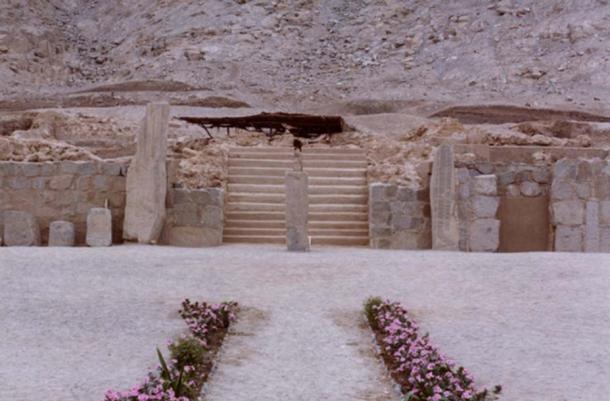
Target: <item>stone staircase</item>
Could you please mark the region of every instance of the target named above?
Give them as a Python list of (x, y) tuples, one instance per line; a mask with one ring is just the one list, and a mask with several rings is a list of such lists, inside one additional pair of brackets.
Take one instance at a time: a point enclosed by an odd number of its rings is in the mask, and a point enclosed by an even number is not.
[[(338, 148), (306, 148), (302, 152), (303, 167), (309, 178), (309, 232), (313, 245), (332, 245), (363, 246), (368, 245), (368, 191), (366, 175), (367, 162), (364, 152), (358, 149)], [(224, 243), (285, 243), (285, 193), (284, 180), (285, 172), (293, 169), (296, 162), (292, 148), (252, 148), (231, 148), (229, 156), (228, 196), (225, 213)]]

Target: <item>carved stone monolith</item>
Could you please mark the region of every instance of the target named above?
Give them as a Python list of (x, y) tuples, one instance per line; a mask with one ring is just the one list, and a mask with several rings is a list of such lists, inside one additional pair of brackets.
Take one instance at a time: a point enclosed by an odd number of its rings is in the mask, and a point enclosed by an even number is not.
[(308, 232), (308, 179), (307, 174), (301, 171), (291, 171), (286, 173), (285, 179), (286, 193), (286, 241), (288, 251), (308, 251), (310, 248)]
[(459, 231), (458, 226), (459, 222), (457, 210), (456, 193), (456, 175), (454, 165), (453, 145), (449, 144), (443, 144), (437, 149), (435, 154), (430, 185), (431, 212), (432, 222), (432, 247), (436, 250), (459, 250)]
[(159, 238), (165, 220), (166, 210), (167, 173), (166, 168), (167, 136), (169, 116), (169, 103), (152, 103), (147, 105), (146, 114), (143, 126), (138, 135), (136, 154), (128, 170), (127, 177), (127, 193), (123, 234), (123, 238), (128, 241), (136, 241), (140, 243), (156, 243)]

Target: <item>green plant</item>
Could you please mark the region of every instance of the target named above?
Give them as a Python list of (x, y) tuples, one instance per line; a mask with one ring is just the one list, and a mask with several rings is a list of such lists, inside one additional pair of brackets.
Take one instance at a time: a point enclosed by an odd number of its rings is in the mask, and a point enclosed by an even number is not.
[(175, 343), (170, 344), (169, 349), (172, 357), (175, 361), (175, 367), (179, 370), (183, 369), (187, 366), (197, 366), (202, 365), (205, 361), (206, 351), (201, 345), (199, 340), (193, 337), (185, 337), (178, 339)]
[(377, 307), (383, 303), (382, 299), (379, 297), (370, 297), (365, 300), (364, 304), (364, 308), (365, 314), (369, 324), (374, 331), (378, 329), (377, 321), (375, 315), (375, 307)]
[(181, 397), (184, 369), (185, 368), (180, 369), (176, 372), (169, 369), (161, 352), (157, 347), (157, 353), (161, 367), (161, 376), (168, 385), (169, 388), (173, 390), (176, 397)]

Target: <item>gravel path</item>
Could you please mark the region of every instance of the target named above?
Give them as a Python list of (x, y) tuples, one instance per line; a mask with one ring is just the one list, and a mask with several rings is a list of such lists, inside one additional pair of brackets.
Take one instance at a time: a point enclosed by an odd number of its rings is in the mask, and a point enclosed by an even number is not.
[(206, 390), (206, 401), (397, 400), (396, 394), (371, 350), (370, 334), (362, 326), (359, 311), (364, 298), (374, 293), (402, 301), (445, 353), (470, 369), (483, 385), (503, 384), (505, 401), (582, 401), (606, 399), (610, 391), (610, 261), (610, 254), (471, 254), (455, 253), (383, 251), (327, 247), (307, 254), (288, 254), (278, 247), (240, 245), (207, 249), (125, 246), (102, 249), (0, 248), (0, 391), (0, 401), (99, 401), (106, 388), (124, 389), (142, 379), (147, 366), (155, 363), (154, 348), (185, 328), (175, 312), (182, 298), (217, 300), (235, 299), (246, 307), (221, 352), (218, 364)]

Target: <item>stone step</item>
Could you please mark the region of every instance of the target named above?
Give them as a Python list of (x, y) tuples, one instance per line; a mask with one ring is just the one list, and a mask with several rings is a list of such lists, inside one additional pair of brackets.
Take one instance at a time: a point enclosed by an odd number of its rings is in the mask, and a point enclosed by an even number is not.
[[(340, 177), (351, 177), (366, 178), (366, 169), (362, 168), (335, 168), (331, 169), (327, 168), (321, 168), (305, 167), (304, 170), (310, 178), (321, 177), (331, 177), (335, 178)], [(291, 168), (263, 168), (241, 167), (229, 167), (229, 176), (236, 176), (251, 175), (269, 177), (284, 177), (287, 171), (291, 171)]]
[[(225, 227), (224, 231), (224, 235), (228, 237), (243, 236), (286, 236), (286, 228), (265, 228), (243, 227)], [(309, 228), (309, 236), (318, 236), (337, 237), (341, 236), (348, 237), (368, 237), (368, 230), (331, 229), (317, 229)]]
[[(355, 222), (353, 223), (359, 222), (364, 223), (368, 222), (368, 213), (358, 212), (308, 212), (309, 224), (322, 223), (333, 223), (342, 222), (346, 223)], [(272, 221), (284, 223), (285, 221), (285, 214), (283, 211), (279, 212), (242, 211), (227, 211), (225, 215), (226, 220)]]
[[(322, 194), (309, 194), (309, 205), (324, 204), (334, 204), (357, 205), (366, 205), (368, 200), (367, 195)], [(278, 193), (248, 193), (230, 192), (228, 198), (228, 203), (264, 203), (285, 204), (285, 195)]]
[(311, 225), (315, 222), (339, 222), (337, 221), (346, 222), (368, 222), (368, 212), (316, 212), (310, 211), (308, 214), (308, 220)]
[(368, 236), (356, 237), (332, 236), (312, 236), (312, 245), (327, 245), (350, 246), (369, 246), (369, 240)]
[(243, 147), (233, 147), (229, 148), (229, 154), (238, 153), (267, 153), (265, 152), (272, 153), (287, 153), (292, 155), (294, 152), (294, 147), (274, 147), (270, 146), (256, 147), (251, 147), (245, 146)]
[[(344, 177), (340, 178), (332, 177), (309, 177), (308, 181), (310, 186), (361, 186), (359, 185), (366, 186), (367, 181), (365, 176), (361, 177)], [(285, 180), (284, 176), (272, 176), (272, 177), (256, 175), (229, 175), (228, 180), (229, 184), (240, 184), (263, 185), (285, 185)]]
[(284, 211), (278, 212), (270, 212), (248, 211), (228, 211), (228, 209), (225, 213), (225, 220), (238, 220), (261, 221), (269, 221), (285, 223), (285, 215)]
[[(309, 185), (309, 191), (310, 195), (336, 195), (340, 194), (353, 195), (368, 195), (368, 191), (367, 187), (363, 185), (345, 186), (325, 186)], [(263, 184), (261, 185), (253, 184), (228, 184), (228, 193), (270, 193), (285, 194), (285, 185), (267, 185)]]
[(224, 225), (225, 230), (231, 228), (258, 228), (281, 229), (285, 229), (285, 220), (251, 220), (244, 219), (240, 220), (226, 220)]
[[(366, 246), (370, 243), (368, 237), (353, 237), (331, 236), (312, 236), (312, 245), (331, 245), (354, 246)], [(277, 244), (285, 244), (286, 242), (285, 236), (253, 236), (242, 235), (238, 236), (226, 236), (222, 239), (224, 243), (254, 243)]]
[[(287, 168), (291, 169), (295, 166), (296, 160), (292, 159), (284, 160), (269, 160), (247, 159), (229, 159), (229, 167), (242, 167), (265, 168)], [(364, 169), (368, 166), (366, 160), (310, 160), (306, 159), (302, 161), (305, 169), (309, 167), (316, 168), (341, 169), (347, 168), (348, 169)]]
[(303, 154), (343, 154), (360, 155), (364, 156), (365, 154), (364, 150), (359, 148), (353, 148), (331, 147), (324, 148), (318, 147), (303, 147)]
[(231, 152), (229, 155), (229, 161), (238, 160), (276, 160), (280, 161), (285, 160), (294, 160), (294, 153), (255, 153)]
[(279, 244), (286, 244), (286, 240), (285, 236), (223, 236), (223, 243), (250, 243)]
[[(310, 230), (329, 230), (333, 229), (340, 230), (359, 230), (368, 232), (368, 222), (364, 221), (309, 221), (308, 225)], [(225, 220), (225, 229), (234, 228), (260, 228), (281, 229), (285, 229), (285, 220), (250, 220), (244, 219), (242, 220)]]
[[(235, 211), (250, 211), (273, 212), (285, 212), (285, 205), (282, 203), (250, 203), (242, 202), (236, 203), (228, 202), (226, 210), (230, 212)], [(319, 204), (314, 204), (309, 206), (309, 213), (324, 212), (346, 212), (355, 213), (353, 212), (367, 213), (368, 209), (367, 205)]]

